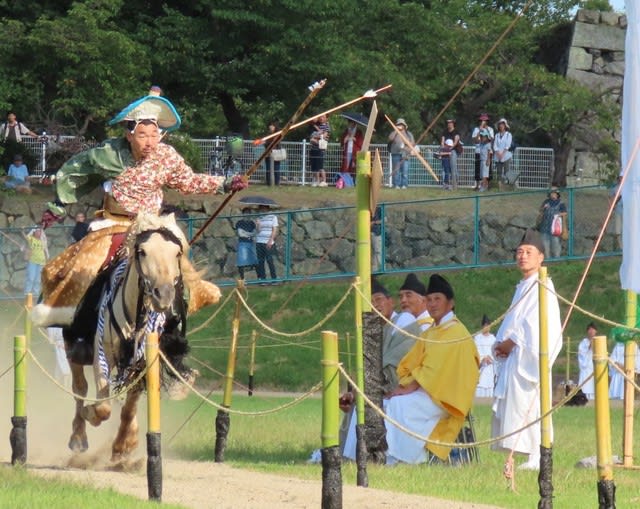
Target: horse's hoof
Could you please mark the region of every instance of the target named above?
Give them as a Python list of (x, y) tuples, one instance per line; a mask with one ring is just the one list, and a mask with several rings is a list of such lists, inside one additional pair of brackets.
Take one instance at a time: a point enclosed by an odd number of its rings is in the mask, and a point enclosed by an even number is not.
[(88, 441), (86, 437), (72, 436), (69, 441), (68, 445), (69, 449), (75, 453), (80, 453), (88, 451)]

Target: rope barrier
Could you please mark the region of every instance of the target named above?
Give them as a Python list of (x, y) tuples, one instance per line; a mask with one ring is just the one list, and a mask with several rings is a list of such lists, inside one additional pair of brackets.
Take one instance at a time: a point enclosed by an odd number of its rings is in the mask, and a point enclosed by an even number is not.
[(306, 335), (320, 328), (337, 312), (349, 296), (353, 288), (352, 284), (347, 291), (335, 306), (330, 311), (325, 317), (316, 324), (309, 328), (303, 331), (295, 333), (290, 333), (279, 331), (271, 327), (261, 320), (249, 306), (245, 299), (236, 289), (235, 291), (238, 298), (245, 308), (258, 324), (266, 330), (274, 334), (286, 337), (298, 337)]
[(272, 414), (292, 407), (298, 404), (320, 390), (322, 387), (322, 382), (319, 382), (308, 391), (292, 401), (275, 408), (263, 411), (255, 412), (249, 412), (231, 409), (210, 400), (193, 386), (188, 384), (184, 378), (173, 366), (166, 357), (162, 351), (159, 351), (160, 356), (165, 363), (167, 367), (176, 377), (180, 381), (194, 394), (203, 401), (213, 407), (219, 410), (222, 410), (230, 414), (249, 416), (262, 416)]
[(389, 416), (373, 402), (367, 396), (348, 375), (344, 369), (341, 363), (338, 363), (338, 369), (352, 387), (378, 415), (395, 426), (402, 431), (412, 437), (429, 444), (447, 447), (468, 448), (492, 444), (520, 433), (524, 430), (534, 425), (566, 404), (584, 385), (588, 381), (593, 377), (593, 373), (589, 376), (580, 384), (576, 386), (561, 400), (547, 412), (534, 420), (526, 424), (520, 428), (509, 433), (501, 436), (469, 443), (446, 442), (431, 440), (408, 429), (398, 422)]
[(631, 378), (625, 373), (624, 369), (620, 368), (616, 362), (612, 361), (610, 357), (608, 357), (607, 360), (610, 365), (623, 376), (623, 378), (627, 381), (634, 387), (635, 391), (640, 392), (640, 386), (636, 385), (635, 378)]
[(79, 395), (68, 389), (56, 380), (54, 376), (51, 375), (36, 357), (30, 349), (27, 349), (27, 352), (36, 365), (48, 379), (54, 383), (59, 389), (78, 400), (92, 404), (110, 401), (117, 399), (125, 395), (130, 391), (146, 376), (147, 368), (146, 368), (129, 384), (123, 389), (105, 398), (90, 398)]
[(230, 292), (228, 296), (212, 315), (208, 318), (199, 326), (195, 328), (187, 333), (187, 337), (192, 335), (198, 332), (208, 326), (211, 321), (217, 316), (233, 296), (235, 292)]

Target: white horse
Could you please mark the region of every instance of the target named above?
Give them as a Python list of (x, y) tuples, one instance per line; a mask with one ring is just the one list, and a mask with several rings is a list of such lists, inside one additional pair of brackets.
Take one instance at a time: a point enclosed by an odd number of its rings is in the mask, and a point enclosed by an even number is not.
[(182, 365), (182, 359), (189, 349), (186, 340), (186, 307), (182, 263), (189, 245), (173, 216), (145, 215), (139, 215), (129, 230), (122, 254), (107, 268), (100, 272), (78, 308), (73, 323), (64, 329), (65, 343), (72, 373), (72, 386), (75, 394), (84, 398), (87, 394), (88, 385), (84, 373), (84, 365), (92, 365), (96, 384), (96, 403), (87, 405), (82, 399), (76, 397), (76, 406), (69, 446), (75, 453), (87, 450), (86, 420), (96, 427), (111, 416), (110, 388), (114, 385), (127, 393), (121, 413), (119, 430), (112, 446), (112, 460), (117, 461), (132, 452), (138, 445), (137, 403), (144, 386), (144, 344), (147, 333), (154, 331), (161, 333), (160, 347), (178, 370), (192, 383), (196, 373)]

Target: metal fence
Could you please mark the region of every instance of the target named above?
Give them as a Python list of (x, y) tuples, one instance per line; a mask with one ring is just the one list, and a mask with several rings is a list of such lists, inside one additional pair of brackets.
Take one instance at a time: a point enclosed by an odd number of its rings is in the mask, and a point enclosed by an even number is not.
[[(514, 250), (526, 228), (534, 226), (539, 207), (547, 195), (546, 191), (523, 191), (510, 193), (486, 193), (455, 197), (406, 202), (383, 203), (383, 263), (378, 272), (385, 273), (490, 267), (513, 263)], [(351, 207), (335, 207), (277, 212), (280, 232), (277, 240), (275, 260), (278, 280), (325, 279), (355, 275), (355, 209)], [(584, 259), (589, 256), (607, 212), (609, 192), (603, 187), (582, 187), (563, 191), (562, 199), (568, 210), (569, 239), (563, 243), (561, 260)], [(234, 227), (240, 216), (217, 217), (204, 234), (192, 247), (192, 257), (196, 267), (205, 271), (205, 277), (222, 285), (232, 285), (238, 276), (236, 264), (237, 237)], [(2, 228), (0, 232), (0, 292), (4, 297), (20, 295), (27, 265), (19, 248), (24, 242), (22, 228)], [(47, 230), (52, 257), (69, 245), (71, 226), (56, 226)], [(620, 255), (616, 237), (612, 232), (607, 232), (596, 256)], [(183, 224), (189, 239), (202, 226), (206, 217), (186, 219)], [(249, 272), (246, 279), (251, 283), (256, 274)]]
[[(549, 187), (553, 171), (554, 154), (552, 149), (519, 147), (515, 150), (511, 165), (520, 174), (514, 186), (523, 189), (544, 189)], [(300, 142), (282, 142), (281, 146), (287, 150), (287, 157), (280, 167), (282, 184), (307, 185), (312, 181), (309, 159), (309, 142), (304, 140)], [(36, 168), (30, 170), (33, 176), (42, 176), (46, 169), (47, 154), (55, 149), (56, 141), (63, 141), (73, 138), (66, 136), (50, 138), (44, 143), (42, 139), (26, 138), (22, 140), (38, 161)], [(226, 137), (217, 137), (210, 139), (194, 139), (201, 152), (201, 166), (205, 169), (209, 169), (212, 156), (217, 153), (224, 161), (228, 156), (225, 147)], [(458, 157), (459, 183), (460, 187), (471, 187), (475, 186), (474, 173), (474, 146), (465, 146), (463, 154)], [(340, 143), (329, 143), (324, 159), (328, 182), (333, 183), (337, 179), (341, 164), (342, 157)], [(439, 185), (415, 157), (410, 157), (409, 162), (409, 186), (434, 186)], [(238, 158), (245, 172), (264, 151), (264, 146), (255, 146), (249, 141), (245, 141)], [(442, 182), (442, 168), (440, 160), (434, 157), (434, 152), (439, 151), (436, 145), (421, 145), (418, 150)], [(371, 151), (378, 150), (383, 162), (385, 185), (391, 185), (392, 166), (386, 144), (372, 144)], [(252, 177), (252, 182), (266, 182), (266, 166), (264, 162)]]

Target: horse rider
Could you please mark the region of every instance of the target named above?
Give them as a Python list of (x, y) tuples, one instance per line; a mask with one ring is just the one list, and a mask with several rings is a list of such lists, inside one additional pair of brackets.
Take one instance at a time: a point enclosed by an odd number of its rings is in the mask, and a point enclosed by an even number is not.
[[(101, 219), (91, 223), (89, 234), (80, 241), (73, 244), (44, 266), (42, 276), (43, 300), (32, 310), (32, 320), (39, 326), (71, 324), (77, 306), (100, 269), (115, 256), (126, 235), (128, 227), (139, 212), (160, 214), (164, 187), (174, 189), (183, 194), (223, 193), (242, 190), (248, 186), (246, 177), (238, 175), (226, 177), (195, 174), (173, 147), (162, 142), (163, 135), (180, 127), (181, 120), (172, 103), (152, 89), (149, 94), (136, 100), (121, 111), (109, 124), (121, 124), (125, 127), (124, 136), (107, 140), (99, 146), (75, 155), (60, 168), (55, 178), (57, 199), (47, 204), (41, 224), (45, 228), (62, 219), (66, 213), (63, 205), (76, 202), (102, 184), (104, 191), (103, 208), (95, 214)], [(184, 255), (182, 265), (186, 285), (189, 291), (189, 313), (218, 301), (221, 294), (217, 286), (202, 279)]]

